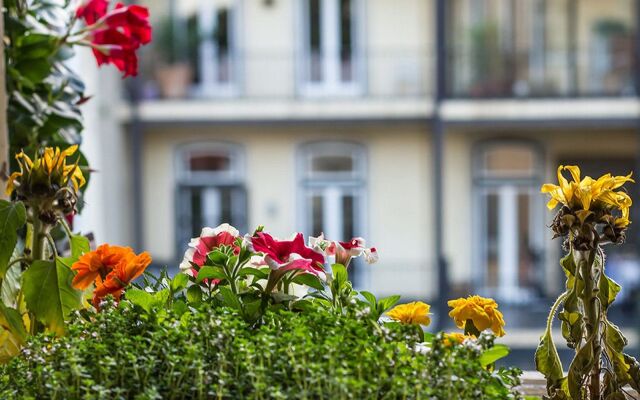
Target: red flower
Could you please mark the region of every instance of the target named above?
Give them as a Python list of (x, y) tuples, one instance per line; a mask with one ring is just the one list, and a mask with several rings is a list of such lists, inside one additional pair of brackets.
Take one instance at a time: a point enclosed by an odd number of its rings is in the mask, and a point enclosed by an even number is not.
[(136, 48), (131, 47), (129, 38), (121, 32), (111, 29), (102, 29), (93, 32), (92, 45), (94, 55), (99, 65), (111, 63), (124, 73), (125, 77), (129, 75), (134, 76), (137, 74), (138, 64), (138, 60), (135, 52)]
[(137, 75), (138, 67), (138, 60), (136, 52), (141, 46), (150, 42), (152, 29), (149, 20), (149, 13), (147, 8), (135, 5), (128, 6), (118, 3), (113, 10), (108, 11), (108, 0), (91, 0), (79, 7), (76, 11), (77, 16), (84, 19), (91, 29), (87, 36), (99, 66), (108, 63), (115, 65), (123, 73), (125, 77), (129, 75), (133, 76)]
[(317, 275), (323, 273), (324, 256), (320, 253), (306, 246), (303, 237), (301, 233), (296, 234), (293, 240), (283, 241), (276, 240), (269, 234), (262, 232), (258, 232), (255, 236), (247, 238), (251, 251), (258, 252), (265, 254), (265, 260), (271, 269), (285, 271), (297, 269), (305, 271)]
[(149, 20), (149, 13), (147, 8), (136, 5), (125, 6), (121, 3), (118, 3), (112, 12), (106, 14), (104, 21), (107, 26), (113, 29), (121, 29), (129, 37), (135, 39), (138, 43), (143, 45), (150, 42), (152, 29)]
[[(200, 237), (192, 239), (181, 263), (180, 268), (183, 272), (196, 278), (199, 268), (203, 266), (206, 262), (208, 254), (215, 249), (223, 245), (234, 247), (234, 253), (238, 254), (240, 250), (239, 246), (235, 244), (236, 240), (239, 236), (239, 231), (230, 225), (225, 223), (215, 228), (210, 228), (206, 227), (202, 229)], [(195, 264), (198, 268), (194, 267)], [(213, 283), (217, 283), (215, 280)]]
[(76, 17), (84, 19), (88, 25), (92, 25), (105, 15), (107, 11), (108, 7), (108, 0), (88, 0), (80, 4), (76, 11)]

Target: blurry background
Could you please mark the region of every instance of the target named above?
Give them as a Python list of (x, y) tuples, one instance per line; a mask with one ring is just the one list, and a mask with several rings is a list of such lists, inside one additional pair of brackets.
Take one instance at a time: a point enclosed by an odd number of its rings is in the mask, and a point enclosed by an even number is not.
[[(547, 226), (555, 214), (545, 209), (546, 198), (538, 192), (542, 182), (555, 182), (557, 164), (578, 164), (588, 175), (640, 171), (639, 0), (201, 0), (148, 0), (154, 27), (154, 41), (143, 57), (140, 77), (125, 86), (114, 71), (93, 72), (91, 54), (75, 59), (76, 68), (87, 71), (90, 93), (99, 94), (88, 106), (84, 149), (96, 170), (76, 229), (93, 230), (98, 242), (127, 244), (150, 251), (156, 265), (175, 270), (189, 240), (203, 227), (228, 222), (246, 232), (263, 223), (274, 235), (287, 236), (294, 230), (341, 240), (361, 235), (380, 251), (380, 262), (372, 266), (355, 263), (350, 272), (357, 287), (379, 295), (402, 294), (404, 300), (421, 299), (434, 303), (472, 292), (495, 297), (507, 315), (507, 339), (516, 350), (511, 361), (532, 369), (532, 355), (550, 305), (565, 281), (558, 263), (562, 241), (554, 240)], [(608, 248), (608, 273), (624, 286), (610, 319), (622, 326), (636, 349), (640, 265), (638, 260), (640, 209), (637, 205), (626, 245)], [(631, 186), (635, 201), (640, 185)]]

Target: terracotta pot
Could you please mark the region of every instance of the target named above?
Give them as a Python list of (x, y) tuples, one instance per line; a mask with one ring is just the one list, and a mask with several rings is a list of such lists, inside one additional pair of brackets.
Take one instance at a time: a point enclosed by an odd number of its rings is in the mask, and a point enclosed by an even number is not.
[(191, 84), (193, 72), (190, 63), (177, 63), (179, 64), (165, 65), (160, 65), (156, 68), (155, 73), (160, 92), (163, 98), (184, 98), (188, 94), (188, 90)]

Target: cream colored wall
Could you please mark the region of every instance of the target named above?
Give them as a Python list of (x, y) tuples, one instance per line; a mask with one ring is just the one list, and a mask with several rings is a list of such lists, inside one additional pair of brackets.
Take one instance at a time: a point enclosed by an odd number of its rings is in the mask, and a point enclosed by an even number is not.
[(173, 261), (177, 256), (174, 252), (174, 150), (181, 144), (202, 141), (223, 141), (237, 143), (243, 146), (246, 155), (247, 185), (249, 200), (249, 227), (265, 224), (268, 230), (281, 237), (287, 236), (301, 225), (297, 217), (296, 190), (296, 148), (305, 142), (323, 140), (340, 140), (360, 142), (367, 147), (369, 166), (368, 198), (366, 235), (369, 243), (379, 248), (381, 261), (367, 269), (366, 287), (381, 295), (400, 292), (409, 297), (423, 298), (432, 294), (435, 284), (432, 273), (432, 217), (430, 204), (431, 168), (427, 135), (419, 126), (378, 126), (372, 127), (257, 127), (227, 127), (173, 130), (165, 128), (147, 132), (144, 155), (145, 247), (157, 261)]
[(241, 47), (246, 83), (245, 87), (247, 96), (270, 96), (277, 97), (294, 95), (296, 71), (295, 49), (300, 33), (296, 32), (295, 15), (297, 8), (294, 0), (280, 0), (273, 2), (273, 6), (267, 7), (262, 1), (244, 0), (242, 4), (242, 22)]
[(471, 175), (472, 141), (467, 135), (448, 131), (446, 135), (444, 162), (444, 247), (445, 256), (449, 264), (450, 282), (457, 287), (468, 286), (471, 276), (472, 232)]
[(132, 211), (131, 207), (133, 196), (130, 176), (131, 166), (128, 143), (128, 133), (125, 127), (119, 123), (117, 116), (118, 109), (112, 106), (120, 101), (122, 94), (120, 90), (121, 74), (114, 68), (96, 68), (94, 55), (86, 48), (74, 58), (71, 67), (78, 71), (83, 71), (83, 78), (86, 85), (86, 93), (94, 97), (82, 106), (85, 128), (82, 134), (82, 144), (81, 149), (89, 161), (93, 172), (83, 199), (85, 204), (81, 214), (74, 219), (74, 228), (76, 232), (93, 234), (97, 244), (105, 243), (132, 246), (133, 238)]
[(401, 7), (397, 0), (367, 0), (366, 4), (367, 20), (366, 24), (367, 42), (367, 57), (369, 61), (368, 75), (368, 89), (370, 94), (374, 96), (382, 96), (391, 94), (404, 95), (423, 95), (431, 93), (433, 64), (433, 38), (435, 34), (433, 10), (434, 10), (434, 0), (403, 0)]

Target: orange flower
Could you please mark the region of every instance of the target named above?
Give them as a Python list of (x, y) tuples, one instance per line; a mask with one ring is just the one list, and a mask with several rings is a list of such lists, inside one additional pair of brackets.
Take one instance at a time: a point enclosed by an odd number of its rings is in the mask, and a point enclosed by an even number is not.
[(140, 276), (152, 261), (150, 255), (146, 252), (136, 255), (130, 247), (111, 246), (104, 244), (94, 251), (84, 254), (77, 262), (73, 264), (72, 269), (78, 271), (72, 283), (75, 288), (85, 290), (91, 283), (95, 283), (93, 304), (97, 309), (102, 298), (110, 294), (118, 301), (128, 284)]
[(86, 253), (79, 258), (79, 260), (72, 265), (71, 269), (78, 272), (74, 278), (72, 284), (76, 289), (84, 290), (99, 277), (103, 278), (107, 276), (122, 260), (127, 258), (133, 252), (131, 248), (116, 246), (111, 246), (107, 244), (103, 244), (94, 251)]
[(152, 261), (150, 255), (146, 252), (136, 255), (131, 251), (131, 256), (119, 262), (109, 274), (103, 280), (100, 276), (95, 280), (96, 286), (94, 292), (93, 303), (94, 307), (99, 308), (99, 304), (102, 299), (108, 295), (112, 295), (117, 300), (119, 300), (124, 290), (129, 283), (140, 276)]

